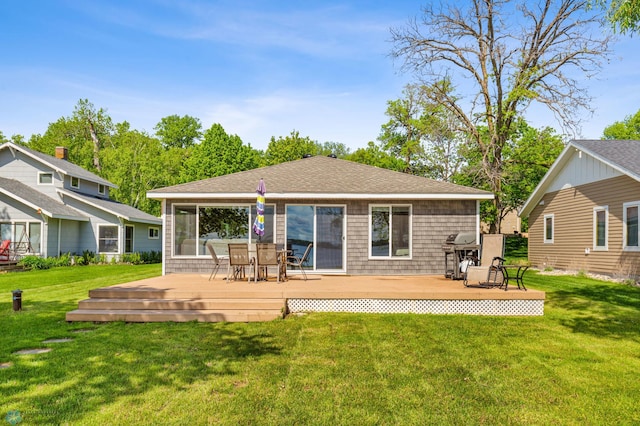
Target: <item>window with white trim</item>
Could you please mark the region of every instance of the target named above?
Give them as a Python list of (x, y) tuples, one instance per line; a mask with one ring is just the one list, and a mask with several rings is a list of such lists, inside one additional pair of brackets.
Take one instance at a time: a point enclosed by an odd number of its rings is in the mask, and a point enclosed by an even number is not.
[(119, 227), (116, 225), (98, 225), (98, 253), (119, 253)]
[(72, 188), (79, 189), (80, 187), (80, 182), (79, 178), (75, 177), (72, 176), (70, 179), (70, 184)]
[(159, 228), (155, 227), (149, 227), (148, 230), (148, 239), (159, 239)]
[(38, 173), (38, 184), (43, 185), (52, 185), (53, 183), (53, 173), (49, 172), (42, 172)]
[(99, 184), (98, 187), (98, 193), (102, 195), (104, 195), (106, 191), (106, 189), (105, 185), (101, 184)]
[(134, 251), (134, 241), (135, 229), (133, 225), (125, 225), (125, 230), (124, 253), (133, 253)]
[(596, 250), (604, 251), (608, 250), (608, 219), (609, 215), (608, 210), (608, 206), (599, 206), (594, 208), (593, 221), (593, 249)]
[(623, 203), (623, 249), (630, 251), (640, 251), (639, 240), (640, 241), (638, 215), (640, 207), (640, 201)]
[(554, 241), (554, 214), (544, 215), (544, 243), (553, 243)]
[(411, 258), (411, 205), (370, 205), (369, 218), (370, 231), (369, 234), (369, 255), (373, 258)]

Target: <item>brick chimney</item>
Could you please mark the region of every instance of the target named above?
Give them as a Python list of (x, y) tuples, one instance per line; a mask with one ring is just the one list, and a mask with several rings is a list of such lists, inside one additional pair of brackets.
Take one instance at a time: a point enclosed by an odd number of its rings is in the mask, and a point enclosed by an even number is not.
[(68, 149), (65, 147), (56, 147), (55, 150), (55, 157), (59, 159), (68, 160)]

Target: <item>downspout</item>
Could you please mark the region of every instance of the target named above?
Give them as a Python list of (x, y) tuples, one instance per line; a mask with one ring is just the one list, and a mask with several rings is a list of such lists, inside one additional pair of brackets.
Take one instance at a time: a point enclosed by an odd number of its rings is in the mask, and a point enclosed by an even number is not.
[(62, 224), (62, 220), (60, 217), (58, 221), (57, 240), (57, 255), (60, 256), (61, 252), (61, 234)]
[(480, 244), (481, 220), (480, 222), (480, 200), (476, 200), (476, 240), (477, 244)]

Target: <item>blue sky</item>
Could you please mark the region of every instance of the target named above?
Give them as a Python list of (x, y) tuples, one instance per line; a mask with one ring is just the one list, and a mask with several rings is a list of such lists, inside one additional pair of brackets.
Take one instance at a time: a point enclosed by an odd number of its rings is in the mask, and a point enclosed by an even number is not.
[[(198, 117), (206, 129), (216, 122), (255, 148), (265, 149), (271, 137), (286, 136), (294, 129), (314, 140), (341, 142), (354, 150), (376, 139), (385, 121), (386, 101), (401, 97), (402, 87), (413, 79), (401, 71), (388, 55), (391, 48), (389, 28), (401, 26), (420, 12), (421, 2), (400, 0), (388, 1), (307, 1), (99, 0), (26, 0), (3, 2), (0, 19), (3, 40), (0, 46), (0, 130), (6, 135), (43, 133), (50, 122), (71, 114), (78, 100), (86, 98), (98, 108), (105, 108), (115, 122), (128, 121), (133, 128), (151, 133), (161, 118), (174, 114)], [(598, 80), (586, 81), (597, 109), (592, 118), (585, 113), (581, 137), (599, 138), (606, 126), (640, 110), (640, 63), (637, 38), (623, 38), (614, 45), (615, 51)], [(533, 108), (526, 118), (537, 127), (548, 125), (559, 128), (552, 115)]]

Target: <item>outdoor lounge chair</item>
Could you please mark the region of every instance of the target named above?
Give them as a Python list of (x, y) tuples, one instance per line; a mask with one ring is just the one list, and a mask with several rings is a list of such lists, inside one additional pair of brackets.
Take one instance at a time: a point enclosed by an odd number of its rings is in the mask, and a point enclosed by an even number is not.
[(501, 286), (504, 280), (500, 267), (504, 261), (504, 236), (501, 234), (483, 234), (480, 255), (480, 265), (467, 266), (464, 276), (464, 286), (492, 287)]
[(10, 257), (10, 248), (11, 240), (6, 239), (8, 240), (3, 240), (0, 244), (0, 261), (9, 261)]
[(280, 258), (277, 251), (276, 244), (270, 243), (256, 243), (257, 262), (256, 265), (258, 269), (258, 273), (256, 275), (256, 281), (261, 276), (265, 281), (267, 278), (268, 266), (277, 266), (277, 282), (280, 283)]
[[(254, 269), (254, 260), (249, 254), (248, 244), (244, 243), (228, 243), (229, 263), (227, 274), (227, 281), (230, 280), (231, 275), (233, 275), (233, 279), (241, 279), (245, 277), (245, 268), (249, 266), (250, 271)], [(247, 275), (249, 283), (251, 279), (251, 273)]]
[(208, 250), (211, 255), (213, 263), (213, 267), (209, 280), (210, 281), (215, 278), (219, 269), (220, 269), (221, 264), (219, 259), (216, 254), (213, 246), (211, 243), (207, 243), (206, 246)]
[(297, 256), (293, 255), (288, 255), (286, 261), (287, 266), (290, 266), (299, 268), (303, 276), (305, 281), (307, 280), (306, 272), (305, 271), (303, 265), (307, 260), (312, 248), (313, 244), (314, 243), (310, 243), (307, 247), (302, 257)]

